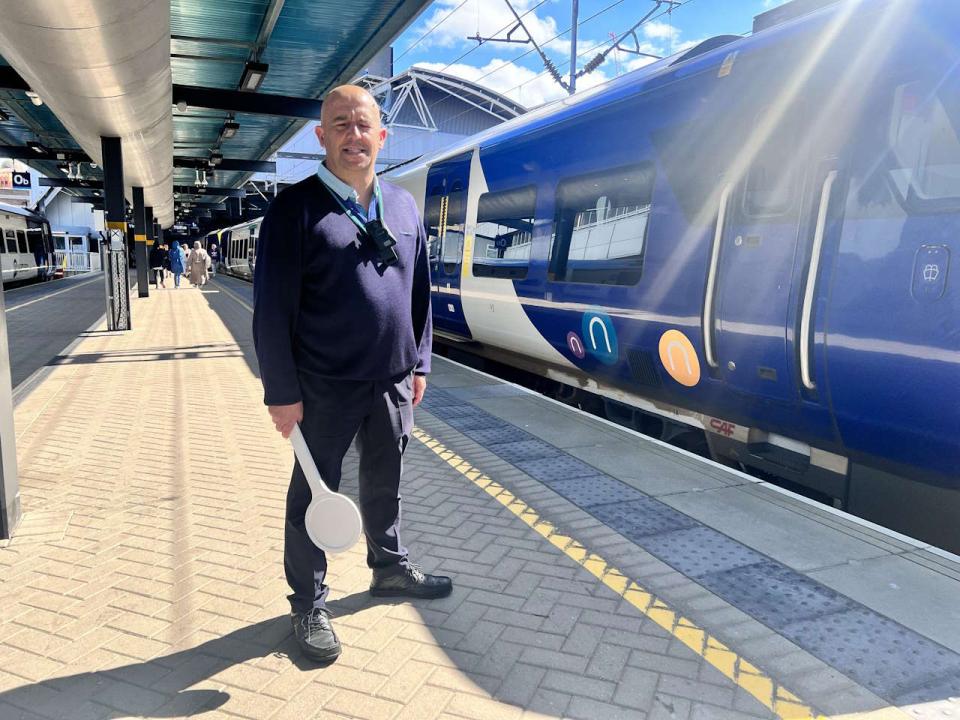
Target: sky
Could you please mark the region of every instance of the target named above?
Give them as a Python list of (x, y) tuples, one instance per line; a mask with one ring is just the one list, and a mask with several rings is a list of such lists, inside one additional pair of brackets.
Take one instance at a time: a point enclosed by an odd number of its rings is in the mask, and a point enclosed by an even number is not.
[[(395, 73), (416, 66), (438, 70), (479, 83), (501, 93), (530, 108), (566, 95), (566, 91), (545, 72), (543, 62), (532, 45), (491, 42), (479, 44), (467, 36), (503, 37), (516, 23), (506, 0), (435, 0), (394, 43)], [(620, 45), (660, 57), (674, 54), (716, 35), (749, 33), (754, 16), (781, 3), (785, 0), (681, 0), (667, 13), (667, 2), (636, 30), (636, 41), (628, 37)], [(658, 5), (654, 0), (579, 0), (578, 67), (613, 45), (613, 37), (620, 37)], [(566, 80), (569, 73), (570, 35), (572, 0), (510, 0), (524, 24)], [(596, 70), (577, 79), (577, 89), (588, 88), (654, 61), (649, 57), (613, 50)], [(527, 39), (522, 28), (512, 34), (513, 39)]]

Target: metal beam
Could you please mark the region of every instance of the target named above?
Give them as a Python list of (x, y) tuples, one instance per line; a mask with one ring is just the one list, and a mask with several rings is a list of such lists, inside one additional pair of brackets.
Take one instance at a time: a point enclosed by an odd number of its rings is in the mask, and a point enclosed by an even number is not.
[(245, 92), (215, 88), (197, 87), (173, 84), (172, 105), (183, 101), (190, 107), (199, 107), (238, 113), (244, 113), (319, 120), (322, 101), (317, 99), (301, 98), (252, 92)]
[(28, 147), (11, 145), (0, 145), (0, 157), (24, 160), (40, 160), (74, 162), (92, 162), (91, 158), (80, 149), (60, 149), (48, 148), (48, 152), (40, 153)]
[(284, 5), (284, 0), (270, 0), (270, 3), (264, 14), (264, 17), (255, 43), (256, 47), (254, 51), (256, 57), (254, 59), (258, 61), (262, 52), (266, 47), (268, 43)]
[(85, 189), (103, 189), (103, 182), (98, 180), (72, 180), (64, 178), (59, 178), (39, 177), (39, 185), (43, 187), (55, 187)]
[(188, 185), (174, 185), (173, 192), (182, 195), (197, 195), (211, 197), (246, 197), (245, 190), (232, 188), (206, 186), (208, 187), (199, 187)]
[(212, 37), (197, 37), (173, 34), (170, 40), (208, 44), (214, 44), (244, 48), (251, 48), (253, 43), (246, 41), (242, 41), (227, 39)]
[(29, 85), (17, 72), (12, 66), (0, 66), (0, 88), (7, 90), (18, 90), (25, 91), (31, 89)]
[[(276, 173), (276, 162), (223, 158), (213, 169), (219, 171), (244, 171), (268, 173)], [(196, 169), (210, 169), (210, 164), (208, 158), (196, 157), (174, 157), (174, 167)]]

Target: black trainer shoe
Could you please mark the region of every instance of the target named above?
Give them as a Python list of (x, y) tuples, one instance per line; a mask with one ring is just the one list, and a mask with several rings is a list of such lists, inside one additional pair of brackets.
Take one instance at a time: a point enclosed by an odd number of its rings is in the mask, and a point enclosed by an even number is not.
[(447, 597), (452, 591), (452, 582), (450, 578), (445, 576), (431, 575), (423, 572), (421, 568), (412, 563), (402, 562), (383, 568), (374, 568), (370, 591), (371, 595), (381, 597), (397, 596), (428, 599)]
[(295, 637), (300, 648), (304, 655), (313, 660), (322, 662), (335, 660), (341, 653), (341, 645), (333, 629), (329, 619), (329, 612), (322, 608), (314, 608), (310, 611), (303, 613), (290, 613)]

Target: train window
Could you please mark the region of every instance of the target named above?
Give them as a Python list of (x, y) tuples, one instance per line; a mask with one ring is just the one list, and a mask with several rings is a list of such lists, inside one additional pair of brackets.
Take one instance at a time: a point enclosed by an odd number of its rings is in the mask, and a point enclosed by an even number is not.
[(894, 161), (890, 173), (891, 180), (901, 197), (923, 204), (960, 199), (960, 107), (955, 88), (947, 84), (932, 88), (925, 82), (913, 82), (897, 86), (894, 95), (894, 106), (889, 133), (889, 141)]
[(453, 185), (451, 190), (445, 199), (446, 205), (442, 252), (442, 260), (445, 273), (452, 276), (458, 272), (462, 254), (466, 214), (466, 192), (458, 180)]
[(797, 129), (793, 121), (799, 114), (792, 111), (782, 117), (775, 117), (773, 109), (769, 108), (758, 115), (748, 146), (754, 141), (759, 142), (759, 146), (752, 158), (744, 189), (744, 209), (747, 215), (754, 217), (766, 217), (783, 215), (794, 206), (796, 167)]
[(654, 176), (653, 168), (648, 165), (633, 165), (568, 179), (561, 182), (557, 188), (555, 225), (550, 254), (551, 261), (550, 278), (557, 281), (620, 285), (632, 285), (638, 282), (641, 276)]
[(523, 188), (499, 192), (486, 193), (479, 198), (477, 225), (474, 248), (473, 275), (480, 276), (519, 279), (526, 277), (530, 259), (535, 211), (536, 191), (534, 185)]
[(16, 236), (15, 231), (9, 229), (5, 231), (5, 237), (6, 251), (12, 253), (17, 253)]
[(18, 251), (23, 254), (28, 254), (30, 250), (25, 231), (21, 230), (18, 230), (17, 233)]
[(1, 229), (0, 230), (0, 253), (6, 253), (6, 246), (4, 241), (3, 240), (5, 233), (6, 232)]

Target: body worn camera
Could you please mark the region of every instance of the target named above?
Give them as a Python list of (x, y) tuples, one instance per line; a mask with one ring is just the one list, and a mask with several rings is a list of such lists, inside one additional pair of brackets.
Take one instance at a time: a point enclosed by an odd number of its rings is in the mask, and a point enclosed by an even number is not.
[(366, 233), (371, 239), (376, 248), (381, 262), (385, 265), (390, 266), (396, 264), (399, 259), (395, 246), (397, 244), (395, 239), (381, 220), (377, 219), (369, 220), (365, 225)]

